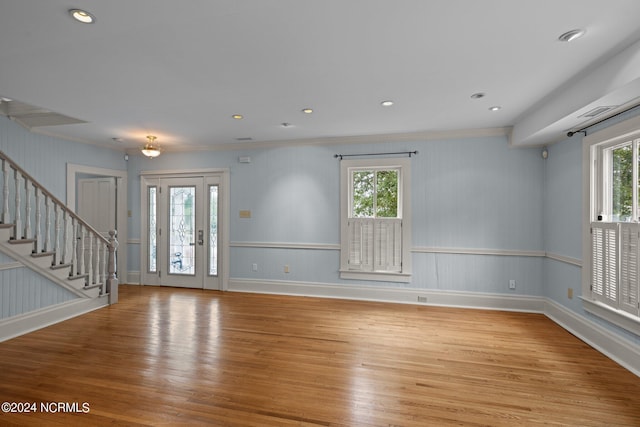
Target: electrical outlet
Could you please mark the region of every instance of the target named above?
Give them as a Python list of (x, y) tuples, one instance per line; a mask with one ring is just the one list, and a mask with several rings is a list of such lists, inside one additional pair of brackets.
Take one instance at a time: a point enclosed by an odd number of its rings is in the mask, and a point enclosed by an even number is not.
[(285, 265), (284, 268), (284, 273), (288, 273), (290, 272), (289, 265)]
[(252, 266), (252, 271), (254, 271), (254, 272), (258, 271), (258, 267), (257, 263), (253, 263)]
[(572, 299), (573, 297), (573, 288), (568, 288), (567, 295), (569, 299)]
[(509, 289), (513, 290), (516, 289), (516, 280), (514, 279), (510, 279), (509, 282)]
[(417, 299), (418, 302), (426, 303), (427, 301), (427, 297), (425, 296), (418, 296)]

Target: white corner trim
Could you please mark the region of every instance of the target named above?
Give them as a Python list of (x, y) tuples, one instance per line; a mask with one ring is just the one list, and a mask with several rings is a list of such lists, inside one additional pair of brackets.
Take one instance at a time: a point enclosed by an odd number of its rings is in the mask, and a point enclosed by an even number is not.
[(603, 327), (592, 321), (575, 313), (567, 308), (550, 299), (546, 299), (545, 304), (544, 314), (559, 325), (577, 337), (614, 361), (640, 377), (640, 346), (628, 341), (619, 338)]
[(34, 331), (92, 311), (108, 305), (108, 298), (103, 297), (91, 299), (80, 298), (27, 313), (0, 320), (0, 342)]

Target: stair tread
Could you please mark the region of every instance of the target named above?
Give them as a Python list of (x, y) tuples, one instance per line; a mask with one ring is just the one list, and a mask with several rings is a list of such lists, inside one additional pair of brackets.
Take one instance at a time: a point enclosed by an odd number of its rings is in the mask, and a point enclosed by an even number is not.
[(83, 278), (87, 278), (88, 276), (88, 274), (84, 274), (80, 275), (76, 275), (70, 276), (67, 278), (70, 280), (75, 280)]
[(10, 224), (0, 223), (0, 229), (14, 228), (12, 227), (16, 226), (14, 224)]
[(88, 285), (83, 287), (82, 289), (84, 290), (88, 290), (96, 288), (98, 288), (102, 287), (102, 284), (95, 284), (91, 285)]
[(59, 269), (67, 268), (72, 266), (72, 264), (68, 263), (70, 264), (56, 264), (51, 266), (50, 268), (54, 270)]
[(54, 251), (51, 251), (47, 252), (32, 253), (31, 256), (32, 257), (36, 258), (40, 257), (43, 257), (55, 255), (55, 253)]
[(30, 243), (34, 243), (35, 241), (35, 239), (10, 239), (9, 242), (11, 244), (17, 244)]

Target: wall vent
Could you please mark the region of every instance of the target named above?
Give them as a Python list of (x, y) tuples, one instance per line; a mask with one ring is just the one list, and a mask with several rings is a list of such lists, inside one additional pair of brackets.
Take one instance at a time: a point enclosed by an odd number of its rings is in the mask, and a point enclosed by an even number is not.
[(612, 110), (620, 106), (616, 105), (613, 105), (615, 106), (600, 106), (593, 109), (577, 117), (582, 118), (587, 118), (589, 119), (594, 118)]

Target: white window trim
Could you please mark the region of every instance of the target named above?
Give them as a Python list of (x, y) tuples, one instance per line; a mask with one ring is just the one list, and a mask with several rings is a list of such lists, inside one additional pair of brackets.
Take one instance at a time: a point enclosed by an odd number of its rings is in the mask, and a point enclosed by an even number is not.
[(583, 140), (583, 179), (582, 256), (583, 261), (582, 268), (582, 296), (583, 306), (586, 311), (635, 334), (640, 336), (640, 318), (600, 302), (594, 297), (591, 288), (592, 261), (591, 244), (591, 223), (598, 220), (598, 215), (602, 214), (603, 202), (601, 196), (603, 192), (599, 194), (595, 191), (596, 184), (603, 182), (602, 171), (594, 154), (602, 154), (603, 149), (613, 147), (640, 138), (640, 116), (623, 121), (587, 136)]
[[(408, 283), (411, 278), (411, 231), (412, 227), (410, 190), (411, 190), (411, 158), (385, 158), (383, 159), (367, 159), (341, 160), (340, 197), (341, 237), (340, 274), (341, 279), (352, 279), (374, 281), (399, 282)], [(350, 187), (350, 169), (357, 168), (387, 169), (396, 168), (400, 170), (399, 184), (400, 190), (399, 211), (402, 217), (402, 264), (401, 271), (397, 272), (371, 271), (357, 271), (348, 269), (348, 231)]]

